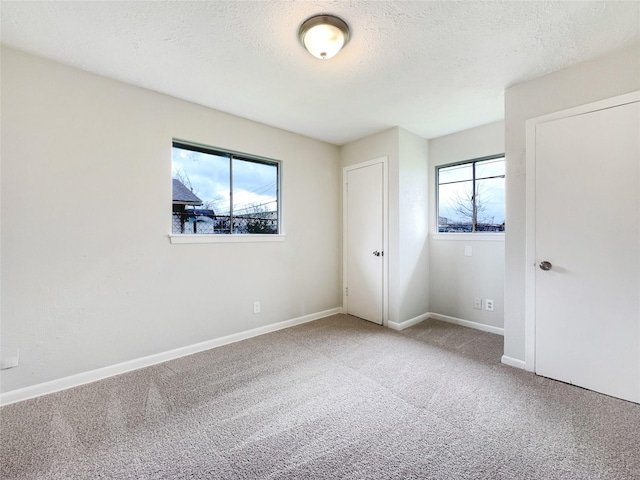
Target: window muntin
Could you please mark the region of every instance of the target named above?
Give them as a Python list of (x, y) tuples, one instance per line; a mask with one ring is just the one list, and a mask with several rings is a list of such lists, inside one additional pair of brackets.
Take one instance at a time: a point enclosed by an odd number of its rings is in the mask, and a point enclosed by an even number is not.
[(437, 195), (438, 233), (503, 232), (505, 227), (504, 203), (505, 195), (505, 168), (504, 155), (497, 155), (456, 164), (437, 167)]
[(280, 232), (279, 182), (280, 166), (279, 162), (182, 142), (174, 141), (172, 151), (172, 173), (173, 183), (172, 234), (276, 234)]

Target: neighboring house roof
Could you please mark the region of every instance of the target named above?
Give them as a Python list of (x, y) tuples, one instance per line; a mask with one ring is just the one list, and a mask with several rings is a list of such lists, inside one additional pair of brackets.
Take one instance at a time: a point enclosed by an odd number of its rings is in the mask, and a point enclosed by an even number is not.
[(208, 217), (213, 219), (215, 218), (215, 214), (214, 210), (210, 209), (193, 209), (188, 211), (194, 215)]
[(192, 205), (202, 205), (203, 201), (192, 192), (181, 182), (177, 179), (173, 179), (173, 204)]

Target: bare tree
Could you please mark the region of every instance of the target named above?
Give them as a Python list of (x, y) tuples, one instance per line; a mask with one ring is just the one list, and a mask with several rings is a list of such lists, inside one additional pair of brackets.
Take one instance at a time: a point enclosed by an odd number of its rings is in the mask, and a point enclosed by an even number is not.
[[(193, 193), (196, 195), (199, 195), (199, 189), (194, 186), (187, 172), (183, 169), (179, 169), (174, 171), (173, 178), (178, 180), (184, 185)], [(219, 195), (212, 199), (208, 200), (204, 200), (200, 207), (201, 209), (219, 211), (222, 209), (217, 207), (225, 201), (223, 196)]]
[(487, 209), (487, 204), (490, 197), (486, 191), (481, 191), (480, 187), (477, 183), (475, 192), (470, 184), (462, 190), (456, 191), (454, 195), (448, 199), (448, 205), (449, 209), (457, 214), (464, 219), (468, 219), (474, 230), (477, 230), (479, 224), (492, 224), (494, 220), (493, 216), (489, 217), (486, 213)]
[(184, 185), (193, 193), (197, 195), (197, 192), (196, 192), (192, 183), (187, 173), (182, 169), (177, 169), (179, 170), (175, 170), (173, 174), (173, 178), (178, 180)]
[(203, 209), (215, 210), (213, 211), (220, 215), (228, 214), (229, 207), (228, 203), (228, 198), (226, 198), (222, 195), (218, 195), (211, 199), (203, 201)]

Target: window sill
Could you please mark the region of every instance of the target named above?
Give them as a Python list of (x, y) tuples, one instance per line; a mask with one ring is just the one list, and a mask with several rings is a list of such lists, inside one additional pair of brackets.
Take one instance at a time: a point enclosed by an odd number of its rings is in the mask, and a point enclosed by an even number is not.
[(442, 240), (451, 241), (449, 240), (466, 241), (495, 241), (504, 242), (505, 235), (503, 232), (497, 233), (485, 233), (479, 232), (477, 233), (436, 233), (432, 234), (432, 239), (440, 241)]
[(227, 235), (219, 234), (178, 234), (169, 236), (171, 244), (202, 244), (225, 243), (252, 243), (275, 242), (282, 242), (287, 237), (283, 234), (268, 234), (264, 235), (256, 234), (231, 234)]

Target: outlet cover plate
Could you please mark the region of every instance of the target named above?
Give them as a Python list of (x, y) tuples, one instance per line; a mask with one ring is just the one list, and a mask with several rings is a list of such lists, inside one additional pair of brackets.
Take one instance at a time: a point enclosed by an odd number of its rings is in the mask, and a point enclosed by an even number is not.
[(492, 299), (486, 299), (485, 302), (485, 307), (487, 311), (494, 311), (494, 300)]

